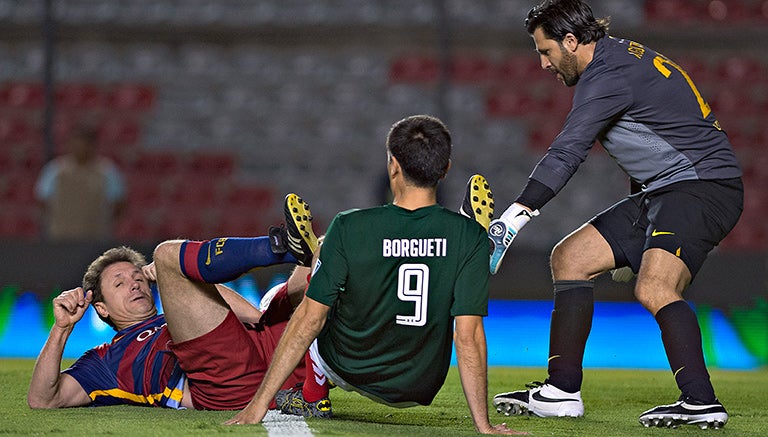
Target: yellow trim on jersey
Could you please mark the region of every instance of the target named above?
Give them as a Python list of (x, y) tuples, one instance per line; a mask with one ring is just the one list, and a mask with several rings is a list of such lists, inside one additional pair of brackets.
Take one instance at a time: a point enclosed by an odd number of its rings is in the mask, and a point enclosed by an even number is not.
[(170, 399), (180, 402), (183, 396), (183, 390), (177, 388), (171, 389), (170, 387), (166, 387), (164, 391), (163, 395)]
[(115, 398), (124, 399), (137, 403), (153, 405), (161, 400), (164, 396), (172, 400), (179, 401), (182, 399), (183, 394), (183, 390), (166, 387), (162, 394), (152, 394), (148, 396), (138, 395), (118, 388), (106, 390), (96, 390), (90, 393), (89, 397), (93, 400), (100, 396), (106, 396)]

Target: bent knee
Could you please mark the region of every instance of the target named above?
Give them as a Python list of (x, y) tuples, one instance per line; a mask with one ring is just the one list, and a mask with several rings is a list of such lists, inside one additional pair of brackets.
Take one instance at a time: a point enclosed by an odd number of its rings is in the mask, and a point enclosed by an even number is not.
[(157, 267), (173, 265), (178, 266), (180, 256), (181, 246), (183, 242), (182, 240), (168, 240), (157, 245), (153, 253), (153, 260)]
[(583, 279), (587, 279), (587, 274), (584, 268), (579, 262), (580, 255), (569, 248), (574, 247), (561, 241), (553, 249), (550, 255), (550, 264), (553, 278), (558, 279), (567, 279), (572, 280)]

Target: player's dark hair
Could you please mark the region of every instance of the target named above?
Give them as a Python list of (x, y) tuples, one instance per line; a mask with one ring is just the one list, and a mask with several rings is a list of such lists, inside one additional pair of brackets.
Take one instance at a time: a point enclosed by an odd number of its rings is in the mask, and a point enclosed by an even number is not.
[(525, 21), (526, 29), (531, 36), (539, 26), (548, 39), (553, 39), (557, 41), (562, 41), (568, 33), (572, 33), (581, 44), (593, 42), (607, 35), (610, 21), (610, 17), (596, 19), (589, 5), (580, 0), (546, 0), (530, 10)]
[[(131, 248), (124, 246), (109, 249), (93, 261), (88, 267), (83, 277), (82, 284), (84, 292), (90, 290), (93, 292), (92, 303), (103, 302), (104, 298), (103, 294), (101, 281), (104, 270), (111, 265), (120, 262), (128, 262), (139, 268), (147, 265), (146, 259), (143, 254)], [(102, 321), (106, 323), (114, 329), (116, 329), (115, 323), (108, 317), (104, 317), (97, 313)]]
[(401, 120), (392, 126), (387, 137), (387, 148), (391, 155), (397, 159), (407, 179), (419, 187), (435, 187), (445, 175), (449, 165), (452, 145), (450, 133), (445, 125), (437, 118), (427, 115), (414, 115)]

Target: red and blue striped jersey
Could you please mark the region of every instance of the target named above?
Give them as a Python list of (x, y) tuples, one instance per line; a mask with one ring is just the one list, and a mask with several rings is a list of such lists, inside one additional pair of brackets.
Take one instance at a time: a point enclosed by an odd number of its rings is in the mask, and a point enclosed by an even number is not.
[(119, 331), (110, 343), (105, 343), (86, 352), (69, 368), (62, 371), (76, 379), (92, 400), (91, 406), (126, 404), (179, 408), (186, 376), (179, 366), (177, 358), (169, 349), (168, 345), (171, 340), (165, 321), (164, 315), (157, 315), (143, 322)]

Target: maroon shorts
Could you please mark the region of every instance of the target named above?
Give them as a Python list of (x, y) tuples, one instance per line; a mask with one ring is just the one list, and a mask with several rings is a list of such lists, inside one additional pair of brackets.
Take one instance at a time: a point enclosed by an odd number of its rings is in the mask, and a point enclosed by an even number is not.
[[(251, 400), (262, 381), (273, 356), (274, 351), (293, 311), (287, 292), (285, 285), (275, 296), (257, 324), (243, 324), (231, 311), (222, 323), (210, 332), (198, 338), (175, 344), (171, 343), (169, 347), (179, 360), (180, 366), (187, 375), (192, 400), (196, 409), (225, 410), (235, 410), (244, 408)], [(282, 387), (289, 388), (304, 380), (304, 361), (303, 359)]]

